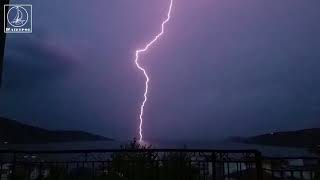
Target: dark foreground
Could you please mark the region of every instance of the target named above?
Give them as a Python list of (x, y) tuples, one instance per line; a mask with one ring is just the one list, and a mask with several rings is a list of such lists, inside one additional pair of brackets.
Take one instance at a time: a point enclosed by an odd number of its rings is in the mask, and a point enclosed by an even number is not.
[(0, 166), (1, 180), (24, 180), (28, 179), (41, 180), (133, 180), (256, 180), (285, 179), (295, 180), (299, 179), (314, 180), (319, 180), (319, 170), (320, 160), (317, 158), (306, 158), (300, 157), (292, 158), (288, 157), (282, 158), (272, 158), (262, 157), (260, 152), (253, 150), (204, 150), (174, 149), (137, 149), (123, 148), (118, 150), (85, 150), (63, 151), (0, 151)]

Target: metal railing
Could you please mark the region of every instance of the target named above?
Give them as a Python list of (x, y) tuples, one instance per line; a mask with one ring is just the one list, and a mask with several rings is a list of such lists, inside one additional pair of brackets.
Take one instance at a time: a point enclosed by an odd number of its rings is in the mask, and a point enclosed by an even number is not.
[(303, 180), (320, 180), (320, 160), (319, 158), (307, 157), (268, 157), (270, 158), (265, 158), (263, 162), (263, 168), (264, 176), (269, 178), (270, 179), (279, 179), (298, 180), (296, 179)]
[(263, 158), (260, 152), (253, 150), (202, 150), (172, 149), (122, 150), (91, 150), (59, 151), (0, 151), (0, 168), (1, 180), (258, 180), (281, 179), (297, 179), (316, 180), (319, 160), (315, 158)]

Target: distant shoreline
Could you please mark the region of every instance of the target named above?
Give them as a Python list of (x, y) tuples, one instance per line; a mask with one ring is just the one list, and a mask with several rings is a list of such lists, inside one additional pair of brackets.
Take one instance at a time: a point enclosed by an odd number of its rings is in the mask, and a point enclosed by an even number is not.
[(53, 131), (42, 128), (36, 127), (21, 123), (20, 122), (4, 118), (0, 118), (0, 144), (6, 145), (9, 144), (46, 144), (50, 143), (69, 142), (76, 142), (99, 141), (113, 141), (113, 139), (83, 131)]

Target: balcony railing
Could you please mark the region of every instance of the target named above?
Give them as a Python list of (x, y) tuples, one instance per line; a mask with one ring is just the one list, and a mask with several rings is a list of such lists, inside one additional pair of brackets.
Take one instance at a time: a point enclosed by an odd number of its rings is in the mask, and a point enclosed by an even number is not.
[(302, 157), (270, 157), (268, 158), (264, 158), (263, 165), (263, 170), (268, 177), (269, 175), (269, 179), (274, 179), (303, 180), (320, 180), (320, 158)]
[(171, 149), (125, 150), (86, 150), (64, 151), (0, 151), (0, 168), (1, 180), (88, 180), (243, 180), (293, 179), (316, 180), (319, 163), (319, 159), (287, 158), (263, 158), (260, 152), (253, 150), (203, 150)]

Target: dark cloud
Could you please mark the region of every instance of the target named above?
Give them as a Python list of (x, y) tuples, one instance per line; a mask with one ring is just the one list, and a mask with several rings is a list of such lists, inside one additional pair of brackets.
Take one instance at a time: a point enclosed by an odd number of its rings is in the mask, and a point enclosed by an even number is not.
[[(175, 1), (172, 19), (167, 25), (166, 33), (157, 44), (140, 58), (150, 74), (151, 79), (149, 100), (146, 106), (144, 128), (146, 137), (159, 138), (213, 138), (232, 135), (251, 135), (276, 130), (298, 129), (319, 126), (320, 106), (320, 60), (320, 52), (318, 47), (320, 43), (319, 2), (295, 0), (243, 0), (239, 1), (211, 0), (186, 0)], [(80, 0), (76, 3), (59, 0), (52, 2), (34, 0), (34, 30), (31, 36), (9, 36), (6, 50), (5, 67), (5, 89), (16, 89), (14, 93), (0, 93), (0, 113), (38, 125), (55, 129), (76, 129), (87, 130), (118, 138), (130, 138), (137, 135), (139, 104), (142, 100), (144, 79), (133, 63), (134, 51), (148, 41), (160, 29), (159, 22), (165, 17), (168, 1), (148, 0), (115, 0), (90, 3), (86, 0)]]
[(73, 56), (62, 48), (54, 45), (50, 45), (51, 42), (43, 42), (40, 38), (33, 35), (27, 35), (23, 36), (13, 36), (8, 38), (7, 43), (5, 54), (5, 58), (4, 83), (4, 87), (6, 91), (16, 91), (18, 90), (25, 91), (31, 88), (32, 89), (36, 88), (40, 86), (45, 86), (52, 83), (58, 79), (64, 78), (71, 73), (75, 65), (76, 67), (76, 62)]

